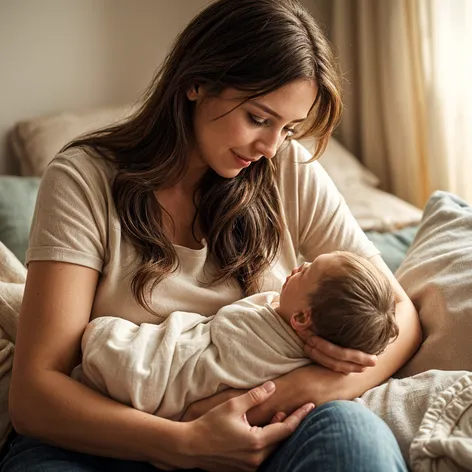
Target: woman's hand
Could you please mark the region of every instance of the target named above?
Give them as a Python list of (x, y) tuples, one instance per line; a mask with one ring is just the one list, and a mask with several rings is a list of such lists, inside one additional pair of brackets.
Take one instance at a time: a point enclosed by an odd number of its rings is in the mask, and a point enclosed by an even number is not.
[(377, 361), (377, 356), (368, 354), (358, 350), (344, 348), (334, 344), (316, 335), (311, 335), (305, 342), (304, 350), (308, 357), (317, 363), (337, 372), (345, 374), (365, 372), (366, 368), (375, 366)]
[[(180, 421), (185, 422), (192, 421), (202, 416), (213, 408), (223, 403), (228, 400), (242, 395), (248, 392), (247, 390), (239, 389), (227, 389), (212, 396), (195, 402), (188, 407)], [(284, 421), (287, 416), (287, 414), (283, 412), (276, 412), (269, 421), (257, 423), (257, 425), (262, 426), (270, 423), (271, 424)], [(255, 423), (250, 423), (251, 425), (255, 425)]]
[(246, 417), (247, 411), (265, 402), (275, 392), (275, 386), (273, 382), (268, 382), (262, 386), (255, 388), (244, 394), (233, 398), (214, 408), (204, 415), (188, 424), (190, 432), (188, 438), (190, 455), (194, 456), (197, 467), (210, 472), (215, 472), (223, 470), (230, 472), (255, 471), (258, 467), (271, 453), (279, 443), (291, 435), (305, 417), (315, 406), (311, 403), (306, 404), (287, 417), (282, 414), (273, 419), (272, 423), (264, 427), (251, 426)]
[(233, 398), (241, 395), (247, 393), (247, 390), (227, 389), (211, 396), (195, 402), (189, 405), (180, 421), (185, 422), (192, 421), (200, 417), (215, 407)]

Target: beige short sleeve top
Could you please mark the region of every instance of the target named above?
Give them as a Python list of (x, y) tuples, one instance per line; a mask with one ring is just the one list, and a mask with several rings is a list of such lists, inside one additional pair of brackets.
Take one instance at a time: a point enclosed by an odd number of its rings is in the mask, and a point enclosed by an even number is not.
[[(31, 229), (26, 263), (42, 260), (59, 261), (82, 265), (101, 272), (90, 319), (108, 315), (116, 316), (138, 323), (159, 323), (175, 310), (197, 312), (206, 316), (213, 315), (223, 306), (242, 298), (242, 292), (236, 282), (219, 284), (208, 287), (202, 286), (213, 265), (212, 257), (208, 254), (206, 242), (202, 241), (203, 247), (199, 251), (175, 245), (180, 269), (156, 286), (152, 294), (151, 305), (159, 316), (151, 315), (137, 303), (131, 290), (132, 274), (138, 263), (137, 251), (123, 236), (120, 222), (112, 197), (112, 184), (115, 172), (112, 164), (100, 158), (92, 156), (80, 148), (72, 148), (56, 156), (46, 170), (41, 182)], [(280, 253), (264, 277), (263, 291), (279, 291), (287, 274), (299, 264), (300, 259), (311, 260), (319, 254), (337, 249), (349, 250), (368, 258), (379, 253), (355, 221), (333, 183), (319, 163), (304, 164), (311, 156), (298, 142), (292, 142), (278, 160), (279, 171), (278, 184), (286, 228)]]

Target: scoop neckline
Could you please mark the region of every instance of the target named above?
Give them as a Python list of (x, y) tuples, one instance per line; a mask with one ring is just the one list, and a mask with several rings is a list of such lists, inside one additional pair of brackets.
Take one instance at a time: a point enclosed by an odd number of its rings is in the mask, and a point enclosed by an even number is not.
[(197, 249), (190, 248), (182, 245), (174, 244), (173, 245), (175, 249), (181, 252), (185, 252), (189, 254), (197, 256), (206, 253), (207, 249), (207, 242), (205, 238), (201, 238), (203, 239), (199, 242), (202, 246), (201, 248)]

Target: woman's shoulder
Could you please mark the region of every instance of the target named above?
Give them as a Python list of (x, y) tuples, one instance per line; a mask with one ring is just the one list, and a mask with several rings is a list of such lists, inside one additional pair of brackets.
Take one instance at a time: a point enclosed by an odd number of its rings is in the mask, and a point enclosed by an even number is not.
[(71, 147), (63, 151), (59, 152), (49, 164), (42, 177), (41, 187), (51, 187), (56, 189), (65, 195), (78, 194), (100, 199), (109, 200), (116, 171), (115, 167), (112, 162), (100, 156), (90, 148), (76, 147)]
[(51, 169), (62, 169), (63, 172), (73, 172), (87, 178), (87, 180), (94, 179), (103, 178), (108, 181), (112, 180), (117, 172), (112, 162), (99, 155), (97, 152), (90, 148), (74, 146), (58, 153), (53, 159), (46, 169), (46, 173)]
[(30, 235), (30, 242), (26, 260), (59, 260), (78, 264), (100, 270), (105, 259), (110, 230), (117, 218), (113, 202), (112, 191), (113, 166), (103, 159), (95, 156), (83, 149), (74, 147), (61, 152), (51, 161), (42, 177), (37, 199)]
[(319, 191), (331, 187), (332, 183), (326, 172), (318, 161), (310, 161), (313, 156), (302, 144), (295, 140), (291, 140), (285, 149), (279, 154), (277, 162), (277, 178), (278, 184), (282, 197), (286, 194), (298, 193), (302, 190), (307, 190), (316, 187)]

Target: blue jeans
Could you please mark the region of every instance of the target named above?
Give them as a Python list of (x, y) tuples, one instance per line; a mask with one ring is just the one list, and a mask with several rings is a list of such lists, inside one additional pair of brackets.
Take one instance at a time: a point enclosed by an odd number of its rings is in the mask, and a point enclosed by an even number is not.
[[(397, 443), (392, 433), (383, 421), (361, 405), (346, 401), (333, 401), (317, 408), (308, 415), (295, 433), (281, 445), (279, 449), (259, 468), (260, 472), (392, 472), (407, 470)], [(23, 436), (18, 436), (12, 443), (1, 465), (1, 472), (99, 472), (103, 471), (118, 472), (155, 472), (158, 470), (146, 463), (119, 460), (88, 455), (57, 448)]]

